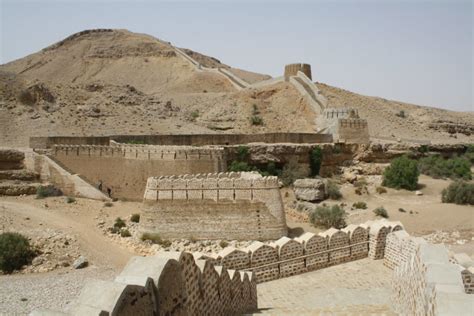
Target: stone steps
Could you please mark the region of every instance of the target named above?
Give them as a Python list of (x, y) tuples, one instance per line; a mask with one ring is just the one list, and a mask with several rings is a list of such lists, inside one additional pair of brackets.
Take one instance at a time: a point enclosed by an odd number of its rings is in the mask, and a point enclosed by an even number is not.
[(39, 179), (39, 175), (36, 173), (28, 170), (22, 169), (17, 169), (15, 170), (0, 170), (0, 180), (10, 180), (31, 181), (36, 181)]
[(0, 195), (17, 196), (25, 194), (28, 195), (36, 194), (37, 188), (42, 184), (33, 182), (25, 182), (17, 180), (2, 180), (0, 183)]

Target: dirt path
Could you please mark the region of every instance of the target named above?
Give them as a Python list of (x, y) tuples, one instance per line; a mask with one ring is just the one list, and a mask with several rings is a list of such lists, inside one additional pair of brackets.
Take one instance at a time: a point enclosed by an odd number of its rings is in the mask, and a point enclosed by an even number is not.
[(73, 214), (65, 214), (56, 209), (36, 207), (25, 203), (0, 200), (0, 207), (3, 207), (5, 212), (13, 214), (23, 217), (29, 217), (31, 225), (40, 225), (46, 227), (57, 228), (76, 235), (81, 247), (81, 249), (93, 264), (117, 268), (122, 269), (132, 255), (136, 254), (112, 242), (97, 229), (91, 212), (79, 212), (77, 215)]

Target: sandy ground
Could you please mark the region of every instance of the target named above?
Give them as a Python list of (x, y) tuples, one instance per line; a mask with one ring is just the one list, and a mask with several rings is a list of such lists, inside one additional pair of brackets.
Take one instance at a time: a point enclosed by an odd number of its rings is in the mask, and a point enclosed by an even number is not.
[[(411, 234), (417, 236), (424, 236), (435, 239), (430, 242), (444, 242), (451, 249), (456, 252), (465, 252), (474, 257), (474, 206), (441, 203), (441, 191), (449, 185), (450, 180), (435, 179), (423, 175), (419, 178), (420, 190), (424, 195), (418, 196), (412, 191), (387, 189), (387, 193), (379, 194), (375, 192), (375, 187), (381, 183), (381, 176), (371, 176), (372, 185), (369, 185), (369, 194), (359, 195), (355, 194), (353, 185), (345, 184), (341, 186), (342, 199), (338, 201), (325, 200), (328, 205), (345, 203), (345, 209), (348, 214), (347, 224), (357, 224), (378, 218), (372, 211), (376, 208), (382, 206), (386, 209), (391, 221), (401, 221), (407, 231)], [(297, 234), (303, 230), (317, 232), (323, 231), (308, 223), (297, 220), (290, 216), (286, 219), (289, 227)], [(366, 210), (351, 210), (352, 203), (359, 201), (366, 202), (368, 206)], [(292, 198), (292, 192), (289, 192), (289, 196), (286, 200), (287, 204)], [(398, 211), (403, 208), (406, 212)], [(443, 235), (436, 239), (437, 235)]]

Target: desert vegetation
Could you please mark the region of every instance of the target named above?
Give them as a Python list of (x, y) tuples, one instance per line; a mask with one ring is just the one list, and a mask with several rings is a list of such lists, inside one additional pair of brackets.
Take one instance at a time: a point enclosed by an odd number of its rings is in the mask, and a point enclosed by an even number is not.
[(379, 216), (384, 218), (388, 218), (389, 216), (386, 209), (382, 206), (381, 207), (377, 207), (377, 208), (373, 210), (373, 213), (377, 216)]
[(461, 180), (453, 182), (446, 188), (442, 192), (442, 202), (445, 203), (466, 204), (470, 205), (474, 205), (474, 183), (470, 183)]
[(418, 165), (420, 173), (430, 176), (434, 178), (443, 178), (471, 180), (472, 179), (471, 170), (471, 164), (470, 160), (465, 157), (458, 157), (447, 159), (445, 159), (439, 155), (430, 155), (430, 156), (423, 158), (419, 160)]
[(30, 245), (28, 239), (24, 236), (18, 233), (12, 232), (8, 232), (0, 234), (0, 270), (6, 273), (12, 273), (13, 271), (21, 269), (25, 265), (29, 264), (35, 256), (35, 252)]
[(405, 156), (401, 156), (392, 160), (390, 166), (385, 169), (383, 176), (383, 180), (382, 184), (387, 187), (389, 187), (397, 189), (416, 190), (418, 185), (419, 170), (418, 169), (417, 162)]
[(315, 210), (310, 213), (309, 218), (311, 223), (315, 226), (326, 228), (334, 227), (339, 229), (345, 227), (346, 225), (345, 219), (347, 215), (344, 209), (338, 205), (331, 206), (318, 206)]

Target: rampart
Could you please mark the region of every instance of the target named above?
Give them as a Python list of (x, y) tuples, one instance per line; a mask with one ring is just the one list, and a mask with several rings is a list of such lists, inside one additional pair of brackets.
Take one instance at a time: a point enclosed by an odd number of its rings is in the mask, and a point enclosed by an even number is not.
[(248, 240), (255, 239), (275, 239), (287, 234), (285, 216), (277, 177), (262, 177), (257, 173), (229, 173), (220, 173), (148, 178), (143, 201), (147, 206), (142, 218), (142, 232), (158, 233), (165, 238), (230, 239)]
[(455, 258), (450, 258), (448, 251), (443, 244), (431, 245), (421, 238), (411, 237), (405, 232), (400, 231), (388, 235), (386, 246), (386, 254), (383, 263), (394, 270), (392, 289), (392, 301), (396, 312), (402, 315), (471, 315), (474, 304), (474, 297), (471, 290), (472, 262), (468, 256), (470, 263), (466, 266), (462, 266)]
[[(255, 312), (257, 308), (257, 287), (254, 273), (238, 271), (215, 265), (211, 261), (197, 260), (192, 254), (185, 252), (163, 252), (151, 257), (133, 257), (114, 281), (104, 281), (94, 280), (87, 282), (76, 302), (67, 313), (60, 315), (151, 315), (238, 315)], [(57, 311), (34, 311), (31, 315), (58, 315)]]
[(338, 137), (339, 141), (347, 143), (369, 143), (369, 136), (368, 125), (367, 120), (363, 119), (338, 119)]
[(283, 236), (277, 241), (267, 244), (257, 241), (246, 248), (238, 249), (231, 247), (227, 247), (217, 254), (213, 255), (200, 254), (198, 257), (229, 269), (237, 269), (254, 272), (258, 284), (264, 282), (316, 270), (343, 263), (368, 257), (375, 260), (383, 259), (385, 250), (386, 237), (390, 232), (402, 230), (403, 226), (398, 222), (382, 221), (370, 221), (360, 225), (350, 225), (341, 230), (332, 228), (319, 234), (305, 233), (299, 237), (292, 239)]
[(50, 157), (59, 164), (79, 174), (90, 183), (96, 185), (103, 182), (103, 191), (110, 187), (113, 197), (135, 200), (141, 200), (143, 196), (143, 188), (145, 188), (148, 177), (155, 175), (169, 175), (208, 172), (218, 172), (226, 169), (226, 160), (223, 148), (217, 147), (198, 148), (192, 147), (185, 147), (179, 148), (163, 146), (129, 146), (125, 145), (115, 146), (73, 145), (54, 145)]
[(328, 134), (304, 133), (263, 133), (261, 134), (192, 134), (170, 135), (117, 135), (97, 137), (70, 137), (66, 136), (46, 137), (30, 137), (30, 147), (36, 149), (46, 149), (51, 148), (55, 145), (100, 145), (105, 146), (109, 145), (112, 139), (120, 143), (125, 143), (138, 142), (151, 145), (184, 146), (230, 145), (236, 145), (252, 143), (331, 143), (333, 140), (332, 135)]

